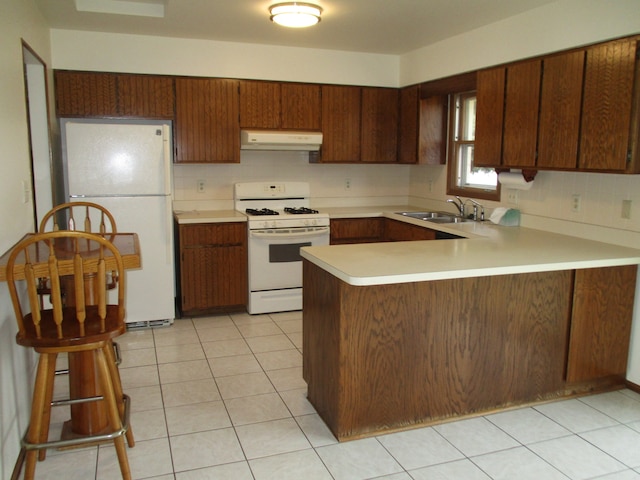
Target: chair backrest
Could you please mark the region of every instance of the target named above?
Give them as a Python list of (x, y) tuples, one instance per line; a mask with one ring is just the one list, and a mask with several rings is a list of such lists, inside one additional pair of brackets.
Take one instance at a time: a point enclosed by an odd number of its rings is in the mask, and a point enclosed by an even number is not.
[[(6, 268), (7, 281), (19, 329), (16, 339), (23, 346), (42, 346), (71, 345), (82, 342), (83, 338), (101, 339), (110, 338), (125, 331), (124, 315), (125, 287), (124, 264), (118, 249), (108, 240), (98, 235), (84, 232), (62, 230), (31, 235), (17, 244), (10, 253)], [(117, 303), (109, 305), (107, 301), (106, 270), (116, 271), (120, 280), (117, 286)], [(44, 308), (38, 295), (38, 280), (45, 277), (51, 285), (51, 308)], [(23, 309), (18, 292), (18, 283), (26, 281), (29, 310)], [(64, 304), (63, 292), (73, 290), (73, 305)]]
[(95, 203), (82, 201), (77, 202), (71, 202), (58, 205), (45, 214), (39, 226), (39, 232), (64, 230), (83, 231), (90, 233), (117, 233), (115, 218), (105, 207)]

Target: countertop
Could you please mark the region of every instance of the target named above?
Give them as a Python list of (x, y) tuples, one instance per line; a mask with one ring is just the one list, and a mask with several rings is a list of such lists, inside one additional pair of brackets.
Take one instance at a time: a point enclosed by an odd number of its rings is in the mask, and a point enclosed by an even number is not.
[[(374, 217), (382, 216), (465, 237), (460, 239), (321, 246), (301, 248), (301, 256), (351, 285), (373, 285), (508, 274), (640, 264), (640, 250), (527, 228), (499, 226), (488, 222), (467, 222), (460, 224), (436, 224), (401, 216), (394, 212), (407, 211), (420, 211), (425, 209), (406, 206), (346, 207), (322, 208), (332, 219)], [(173, 212), (179, 224), (238, 222), (247, 221), (246, 215), (234, 210), (196, 210)]]

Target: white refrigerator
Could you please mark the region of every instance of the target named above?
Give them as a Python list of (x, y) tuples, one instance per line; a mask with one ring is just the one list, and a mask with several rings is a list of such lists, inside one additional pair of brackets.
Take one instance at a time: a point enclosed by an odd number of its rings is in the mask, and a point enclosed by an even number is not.
[(104, 206), (114, 215), (118, 232), (136, 232), (139, 237), (141, 253), (141, 269), (127, 270), (126, 299), (126, 321), (129, 328), (165, 325), (173, 323), (175, 316), (175, 291), (172, 201), (172, 148), (170, 122), (150, 122), (71, 119), (61, 119), (63, 164), (67, 201), (90, 201)]

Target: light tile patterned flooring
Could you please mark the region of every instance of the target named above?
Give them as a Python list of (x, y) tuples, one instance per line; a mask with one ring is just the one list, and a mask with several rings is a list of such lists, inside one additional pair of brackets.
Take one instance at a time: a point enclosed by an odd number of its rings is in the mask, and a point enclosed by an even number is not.
[[(132, 398), (132, 424), (137, 443), (128, 453), (134, 479), (164, 480), (248, 479), (307, 480), (323, 479), (456, 480), (598, 479), (619, 480), (640, 479), (640, 394), (625, 390), (562, 401), (338, 444), (306, 399), (306, 386), (301, 377), (302, 354), (301, 311), (257, 316), (242, 314), (177, 320), (172, 327), (129, 332), (118, 340), (124, 355), (120, 368), (124, 389)], [(109, 480), (121, 478), (112, 445), (65, 452), (50, 452), (45, 463), (38, 463), (36, 479)], [(63, 411), (53, 418), (57, 423), (67, 419)]]

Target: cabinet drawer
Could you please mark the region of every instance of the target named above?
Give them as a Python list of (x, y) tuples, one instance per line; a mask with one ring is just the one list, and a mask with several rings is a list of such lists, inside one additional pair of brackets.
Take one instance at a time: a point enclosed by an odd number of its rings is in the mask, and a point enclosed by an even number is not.
[(182, 225), (180, 228), (180, 245), (184, 248), (199, 246), (225, 246), (242, 245), (246, 243), (246, 225), (241, 221), (236, 223), (213, 224)]

